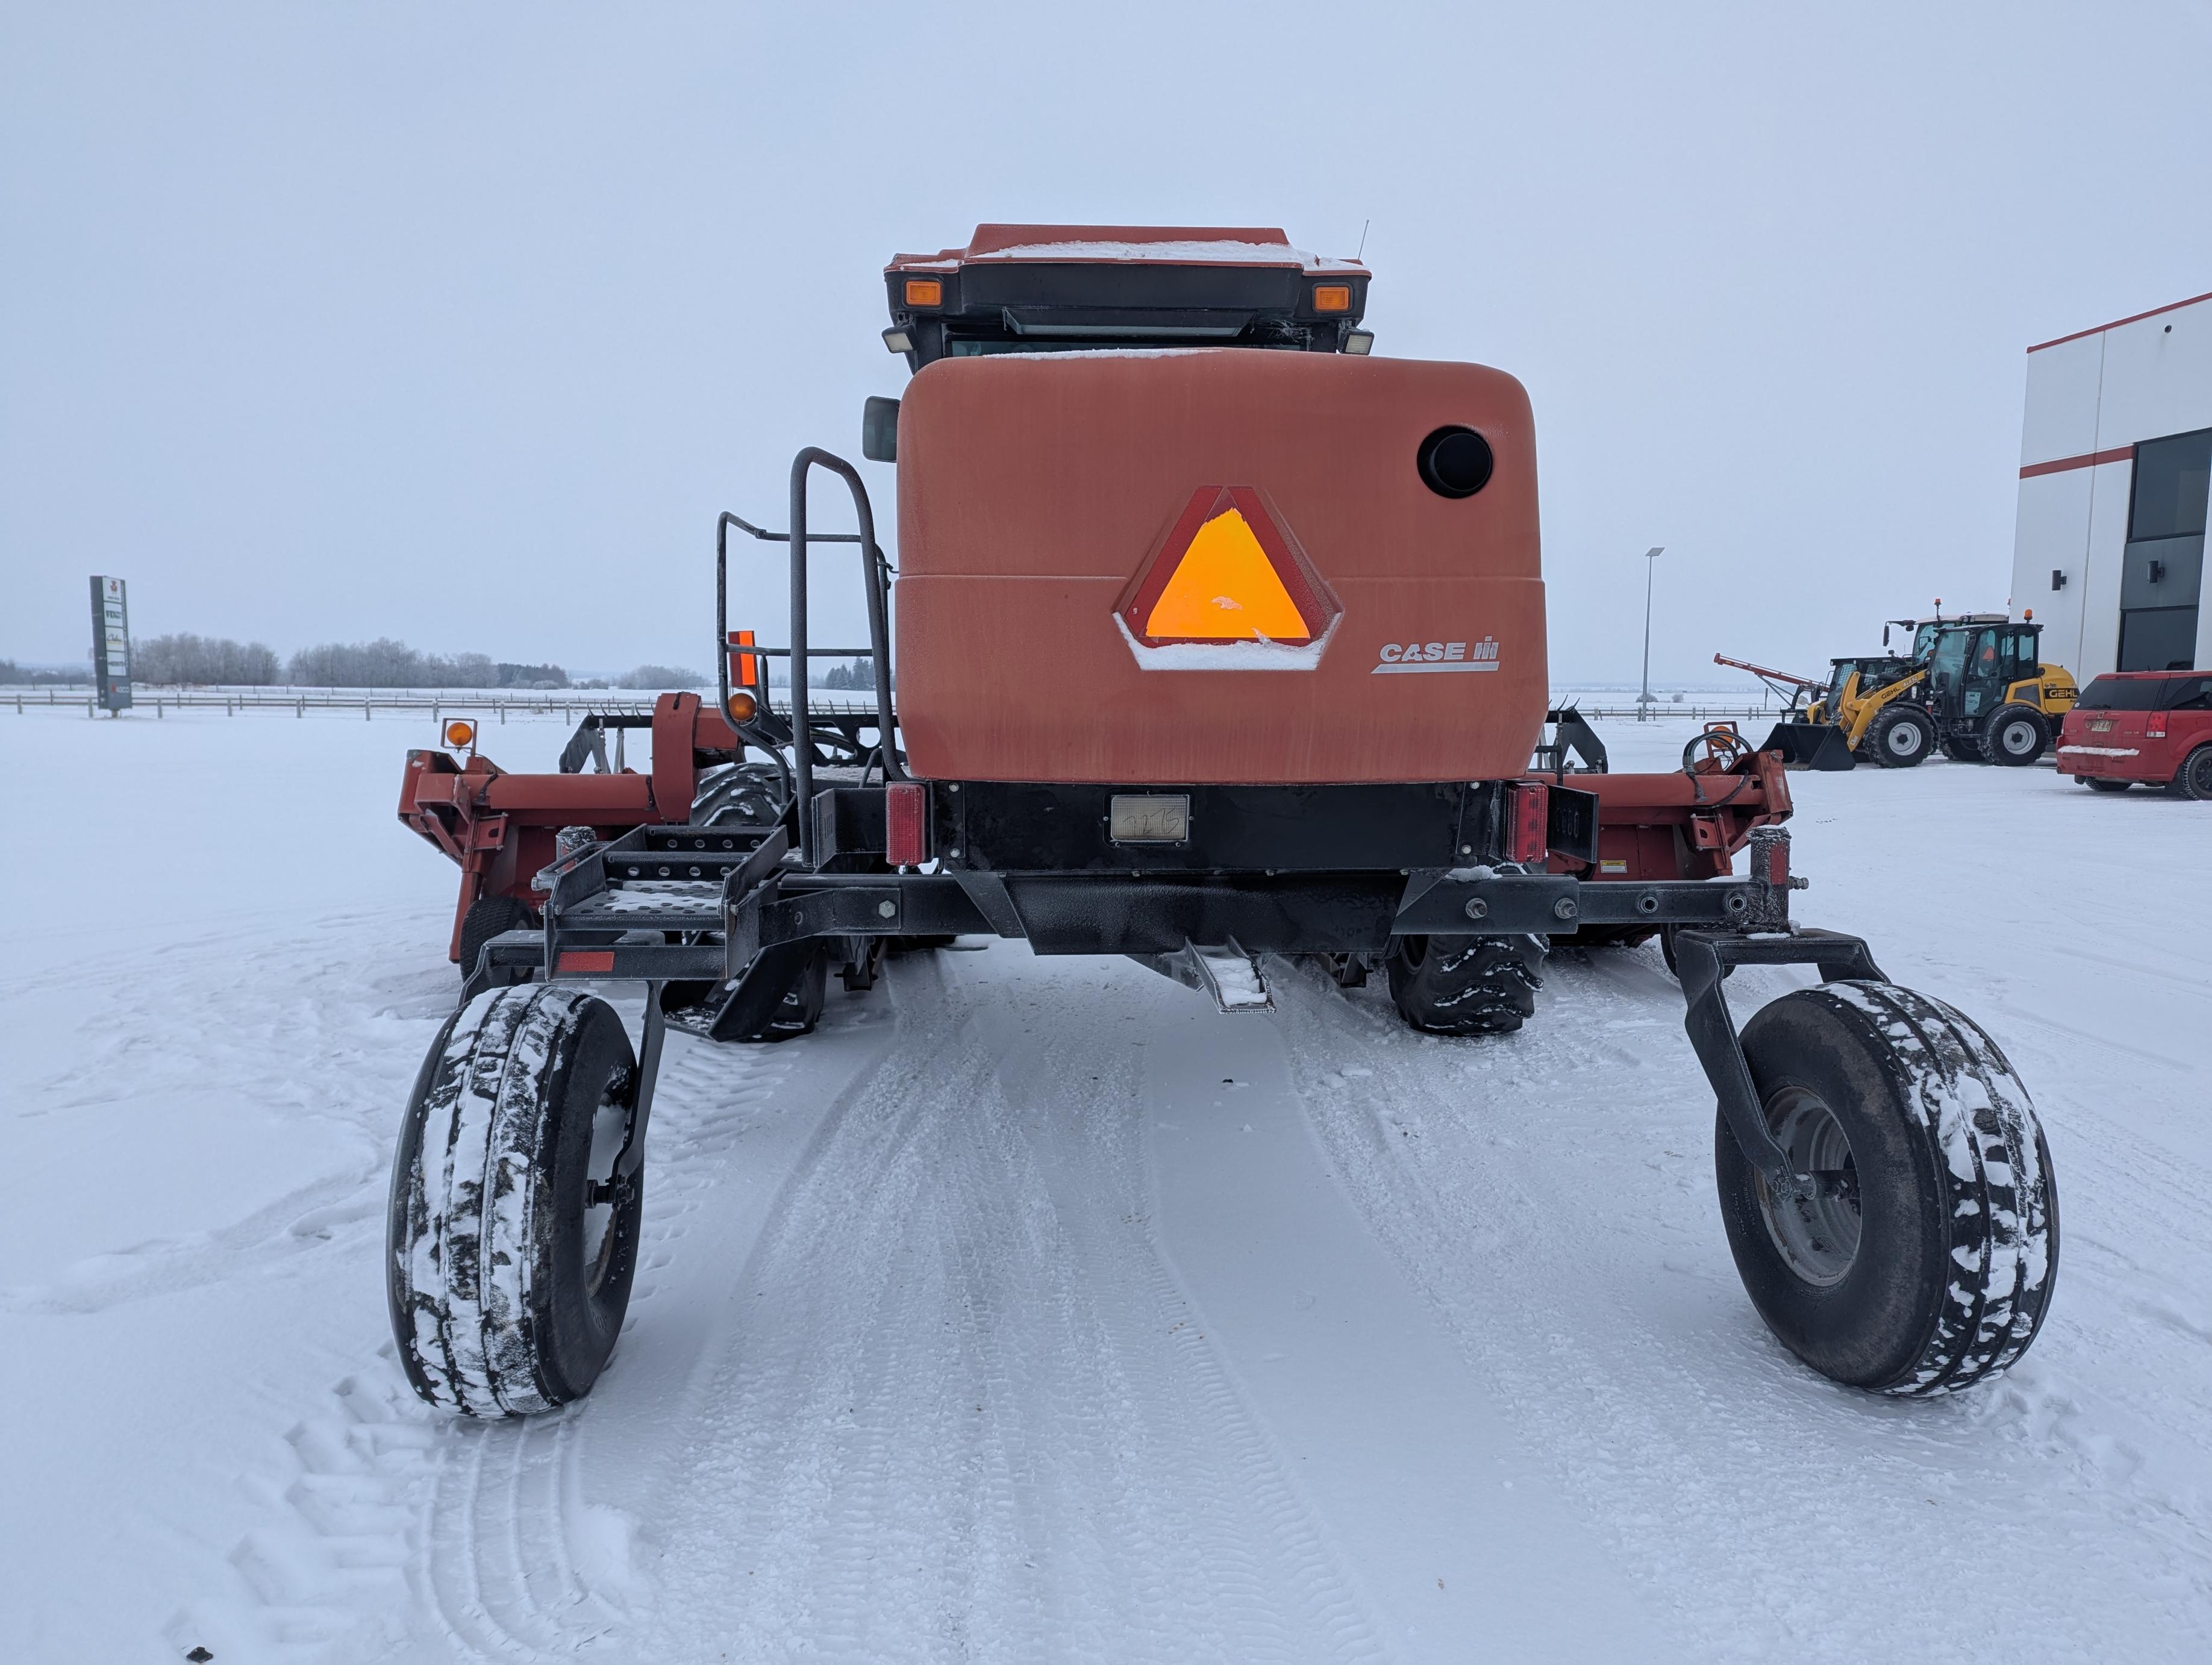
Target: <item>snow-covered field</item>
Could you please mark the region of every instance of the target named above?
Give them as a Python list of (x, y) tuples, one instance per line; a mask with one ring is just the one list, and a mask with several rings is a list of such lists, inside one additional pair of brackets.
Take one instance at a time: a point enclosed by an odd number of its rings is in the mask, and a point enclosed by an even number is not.
[[(2037, 1096), (2059, 1176), (2065, 1250), (2052, 1316), (2026, 1363), (1992, 1389), (1937, 1403), (1875, 1401), (1815, 1379), (1771, 1342), (1739, 1289), (1711, 1193), (1712, 1108), (1656, 948), (1553, 957), (1536, 1022), (1510, 1039), (1450, 1042), (1405, 1031), (1379, 989), (1348, 995), (1280, 967), (1273, 1015), (1218, 1017), (1195, 994), (1121, 960), (1035, 961), (1016, 945), (906, 960), (796, 1045), (723, 1049), (672, 1035), (647, 1165), (647, 1253), (627, 1339), (589, 1401), (526, 1425), (451, 1423), (414, 1401), (391, 1358), (379, 1270), (388, 1151), (410, 1081), (458, 980), (444, 959), (453, 870), (393, 819), (402, 752), (429, 724), (201, 713), (100, 723), (61, 713), (0, 716), (12, 901), (0, 980), (0, 1629), (11, 1658), (42, 1661), (493, 1659), (744, 1660), (2203, 1659), (2212, 1656), (2211, 811), (2160, 796), (2094, 797), (2048, 771), (1954, 766), (1795, 778), (1800, 918), (1866, 933), (1891, 975), (1965, 1006), (2000, 1040)], [(486, 748), (509, 768), (550, 768), (566, 724), (495, 726)], [(1686, 727), (1609, 727), (1616, 768), (1668, 767)], [(1799, 974), (1747, 969), (1730, 987), (1741, 1017)]]

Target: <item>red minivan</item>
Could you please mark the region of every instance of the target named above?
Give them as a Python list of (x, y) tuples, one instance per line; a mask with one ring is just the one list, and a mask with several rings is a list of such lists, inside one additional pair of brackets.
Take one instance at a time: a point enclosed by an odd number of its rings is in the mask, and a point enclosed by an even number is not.
[(2058, 769), (2094, 790), (2119, 793), (2136, 782), (2165, 787), (2198, 800), (2212, 800), (2212, 676), (2202, 672), (2141, 671), (2107, 674), (2096, 677), (2063, 720), (2057, 757)]

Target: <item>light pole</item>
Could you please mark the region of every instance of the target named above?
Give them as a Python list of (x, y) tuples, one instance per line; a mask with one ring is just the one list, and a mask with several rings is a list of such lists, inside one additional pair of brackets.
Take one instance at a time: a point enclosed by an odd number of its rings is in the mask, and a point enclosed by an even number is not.
[(1647, 550), (1647, 601), (1644, 644), (1643, 686), (1638, 704), (1638, 721), (1648, 720), (1648, 708), (1652, 701), (1649, 683), (1649, 665), (1653, 575), (1656, 571), (1656, 559), (1662, 553), (1663, 546), (1656, 546)]

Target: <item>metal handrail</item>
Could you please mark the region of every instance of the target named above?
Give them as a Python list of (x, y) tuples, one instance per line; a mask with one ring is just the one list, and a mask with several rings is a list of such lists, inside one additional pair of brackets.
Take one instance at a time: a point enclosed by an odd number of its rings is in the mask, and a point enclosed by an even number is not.
[[(864, 652), (874, 668), (879, 750), (886, 781), (905, 778), (895, 747), (888, 625), (888, 580), (891, 568), (875, 538), (872, 506), (865, 486), (853, 465), (818, 447), (806, 447), (795, 456), (790, 477), (790, 531), (774, 532), (726, 511), (718, 519), (716, 542), (716, 659), (720, 711), (727, 718), (730, 699), (727, 599), (727, 534), (732, 526), (760, 541), (787, 543), (790, 548), (791, 645), (784, 648), (751, 647), (744, 650), (765, 657), (787, 657), (791, 665), (791, 708), (799, 848), (804, 863), (813, 866), (814, 843), (811, 812), (813, 761), (806, 662), (811, 651), (845, 657), (862, 657), (862, 649), (811, 649), (809, 641), (806, 558), (811, 543), (848, 543), (860, 545), (872, 646)], [(843, 478), (853, 498), (860, 528), (854, 533), (811, 533), (808, 529), (806, 489), (811, 471), (819, 465)]]

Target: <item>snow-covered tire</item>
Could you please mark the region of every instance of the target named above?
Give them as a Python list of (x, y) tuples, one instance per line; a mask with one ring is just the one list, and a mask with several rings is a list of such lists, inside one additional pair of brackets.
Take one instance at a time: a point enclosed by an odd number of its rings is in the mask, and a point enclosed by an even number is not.
[(510, 896), (489, 892), (474, 900), (464, 915), (459, 945), (459, 964), (464, 981), (475, 974), (482, 946), (491, 939), (508, 930), (535, 927), (539, 922), (538, 916), (528, 905)]
[(1451, 1036), (1503, 1033), (1517, 1030), (1534, 1012), (1534, 994), (1541, 981), (1537, 970), (1547, 948), (1541, 939), (1528, 936), (1414, 936), (1394, 938), (1387, 959), (1389, 987), (1402, 1018), (1415, 1029)]
[(1915, 706), (1894, 703), (1877, 715), (1867, 737), (1866, 753), (1885, 768), (1910, 768), (1923, 761), (1935, 748), (1936, 731), (1932, 720)]
[(1808, 1201), (1773, 1200), (1764, 1176), (1746, 1159), (1723, 1116), (1716, 1127), (1716, 1167), (1722, 1211), (1735, 1261), (1755, 1307), (1784, 1345), (1818, 1371), (1845, 1385), (1908, 1396), (1960, 1390), (2002, 1371), (2024, 1353), (2043, 1321), (2055, 1280), (2059, 1246), (2057, 1200), (2047, 1149), (2027, 1094), (1997, 1046), (1972, 1021), (1941, 1001), (1886, 983), (1841, 981), (1792, 992), (1762, 1009), (1743, 1029), (1742, 1047), (1770, 1126), (1804, 1171), (1827, 1172), (1839, 1182), (1833, 1194)]
[(434, 1045), (416, 1082), (396, 1155), (387, 1225), (387, 1293), (395, 1339), (410, 1383), (425, 1401), (478, 1417), (513, 1416), (550, 1410), (588, 1393), (613, 1351), (627, 1308), (637, 1257), (643, 1175), (605, 1194), (634, 1106), (638, 1070), (622, 1021), (605, 1002), (573, 986), (535, 984), (485, 991), (455, 1014)]

